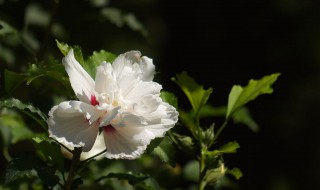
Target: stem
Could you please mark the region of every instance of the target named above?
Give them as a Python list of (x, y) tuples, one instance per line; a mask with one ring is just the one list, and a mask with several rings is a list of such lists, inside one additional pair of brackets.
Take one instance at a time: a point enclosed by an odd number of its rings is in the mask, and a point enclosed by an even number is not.
[(213, 144), (221, 133), (226, 126), (227, 126), (228, 120), (225, 120), (224, 122), (217, 132), (214, 136), (212, 143)]
[(69, 172), (67, 180), (65, 184), (65, 190), (71, 190), (72, 186), (72, 182), (77, 173), (78, 166), (80, 162), (80, 157), (82, 150), (82, 148), (76, 148), (72, 151), (73, 155), (71, 166), (69, 170)]

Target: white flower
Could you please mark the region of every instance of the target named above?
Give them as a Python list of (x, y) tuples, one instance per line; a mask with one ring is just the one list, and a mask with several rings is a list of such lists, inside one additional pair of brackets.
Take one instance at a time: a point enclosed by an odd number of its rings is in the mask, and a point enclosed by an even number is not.
[[(96, 76), (94, 81), (76, 60), (72, 49), (63, 60), (63, 64), (69, 76), (72, 88), (79, 100), (65, 101), (53, 107), (49, 113), (48, 123), (50, 136), (58, 141), (68, 147), (82, 147), (83, 152), (89, 152), (97, 153), (102, 150), (107, 149), (105, 156), (111, 159), (134, 159), (140, 157), (152, 139), (164, 136), (166, 131), (173, 127), (177, 121), (178, 117), (178, 113), (175, 108), (164, 102), (160, 97), (160, 91), (162, 86), (153, 81), (155, 67), (150, 58), (143, 56), (137, 51), (132, 51), (119, 55), (112, 64), (104, 62), (97, 68)], [(100, 142), (104, 139), (104, 143)]]

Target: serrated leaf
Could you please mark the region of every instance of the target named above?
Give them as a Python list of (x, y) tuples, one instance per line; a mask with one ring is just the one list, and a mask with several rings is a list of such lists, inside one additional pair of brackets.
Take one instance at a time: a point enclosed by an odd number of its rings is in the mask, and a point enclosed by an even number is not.
[[(166, 135), (163, 139), (159, 139), (159, 138), (154, 140), (153, 144), (150, 144), (148, 147), (147, 151), (150, 155), (158, 157), (160, 160), (167, 163), (173, 167), (175, 167), (175, 150), (172, 144), (172, 140), (168, 137)], [(159, 143), (157, 146), (154, 145), (158, 143)], [(160, 140), (160, 143), (159, 142)]]
[(87, 72), (94, 78), (96, 74), (96, 69), (101, 63), (105, 61), (111, 63), (114, 61), (117, 56), (116, 55), (111, 53), (104, 50), (100, 50), (99, 52), (95, 51), (93, 53), (85, 62), (84, 66)]
[(227, 173), (233, 175), (238, 181), (243, 175), (242, 171), (238, 168), (234, 168), (230, 170), (228, 168)]
[(134, 185), (138, 184), (142, 182), (148, 178), (149, 177), (141, 174), (139, 175), (135, 175), (131, 173), (109, 173), (108, 175), (100, 177), (98, 180), (95, 181), (99, 181), (107, 178), (115, 178), (121, 180), (128, 180), (129, 184)]
[(6, 107), (7, 108), (14, 108), (19, 110), (23, 112), (28, 115), (35, 120), (46, 130), (46, 126), (45, 122), (47, 118), (45, 114), (40, 110), (31, 104), (26, 104), (17, 99), (11, 98), (12, 99), (1, 100), (0, 103), (0, 108)]
[(161, 97), (164, 102), (166, 102), (176, 108), (178, 108), (178, 100), (174, 93), (173, 93), (166, 91), (161, 91), (160, 97)]
[(208, 90), (203, 89), (203, 86), (196, 83), (194, 79), (189, 76), (186, 72), (184, 72), (180, 74), (177, 74), (176, 78), (173, 79), (180, 87), (186, 95), (188, 98), (190, 102), (195, 113), (197, 114), (205, 103), (206, 103), (209, 97), (212, 92), (212, 88), (206, 89)]
[(276, 81), (280, 74), (276, 73), (271, 75), (263, 77), (262, 79), (258, 80), (250, 80), (247, 86), (243, 87), (236, 85), (233, 86), (230, 93), (229, 94), (227, 110), (226, 117), (228, 119), (234, 111), (241, 107), (250, 101), (254, 100), (257, 97), (262, 94), (270, 94), (274, 91), (271, 87), (272, 84)]
[(60, 171), (63, 172), (64, 170), (64, 159), (61, 152), (61, 148), (59, 145), (52, 141), (45, 138), (36, 137), (34, 138), (33, 139), (34, 143), (37, 148), (37, 150), (41, 151), (41, 152), (43, 156), (47, 162), (55, 164)]

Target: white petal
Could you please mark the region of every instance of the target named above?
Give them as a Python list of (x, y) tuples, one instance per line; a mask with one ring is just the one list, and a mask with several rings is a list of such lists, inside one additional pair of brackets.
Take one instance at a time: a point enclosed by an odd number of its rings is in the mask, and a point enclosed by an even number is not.
[(116, 127), (112, 130), (104, 130), (103, 135), (104, 133), (105, 143), (107, 150), (105, 156), (110, 159), (135, 159), (140, 157), (146, 149), (151, 140), (155, 138), (153, 134), (146, 130), (142, 127)]
[(147, 113), (153, 112), (157, 110), (162, 101), (162, 100), (157, 93), (157, 95), (147, 94), (149, 95), (142, 96), (139, 100), (134, 103), (133, 104), (133, 112), (139, 115), (143, 115)]
[(153, 63), (152, 59), (149, 58), (145, 56), (144, 55), (141, 59), (141, 61), (139, 65), (142, 72), (141, 77), (142, 80), (147, 81), (152, 81), (154, 77), (155, 71), (155, 67)]
[(95, 81), (95, 91), (101, 94), (102, 93), (111, 94), (113, 91), (115, 87), (116, 81), (115, 83), (115, 78), (113, 75), (113, 68), (110, 63), (105, 63), (105, 62), (98, 66), (97, 69)]
[(132, 86), (132, 89), (126, 94), (122, 94), (126, 100), (134, 101), (138, 101), (142, 96), (149, 95), (159, 95), (162, 88), (163, 87), (159, 84), (155, 82), (149, 82), (141, 81)]
[[(84, 160), (96, 155), (99, 153), (100, 153), (106, 149), (104, 139), (102, 132), (101, 134), (97, 136), (96, 140), (92, 148), (89, 152), (82, 152), (81, 155), (80, 160)], [(100, 156), (95, 157), (95, 159), (102, 159), (104, 157), (102, 153)]]
[(100, 112), (92, 106), (88, 104), (77, 101), (72, 101), (68, 102), (63, 102), (58, 105), (53, 107), (49, 113), (49, 118), (47, 122), (49, 127), (49, 131), (50, 137), (54, 138), (61, 143), (67, 146), (76, 147), (83, 147), (83, 151), (88, 151), (91, 149), (96, 138), (99, 130), (97, 120), (99, 116)]
[(73, 50), (70, 50), (66, 57), (64, 57), (62, 61), (69, 76), (71, 85), (75, 93), (79, 100), (85, 102), (89, 104), (91, 99), (91, 96), (94, 95), (94, 82), (90, 75), (86, 72), (75, 58), (74, 55)]
[(166, 131), (170, 130), (175, 125), (178, 120), (178, 113), (174, 107), (164, 102), (163, 101), (156, 111), (152, 112), (148, 114), (144, 114), (144, 117), (147, 123), (146, 129), (153, 133), (156, 137), (162, 137), (164, 136)]

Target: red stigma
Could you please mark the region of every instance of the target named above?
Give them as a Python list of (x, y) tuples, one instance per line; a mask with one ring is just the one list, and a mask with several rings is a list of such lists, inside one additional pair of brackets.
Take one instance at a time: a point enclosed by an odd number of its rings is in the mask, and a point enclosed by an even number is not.
[(108, 125), (103, 127), (104, 131), (104, 132), (109, 133), (110, 132), (114, 132), (115, 130), (115, 129), (112, 125)]
[(97, 100), (95, 95), (91, 95), (91, 98), (90, 103), (94, 106), (99, 105), (99, 102)]

